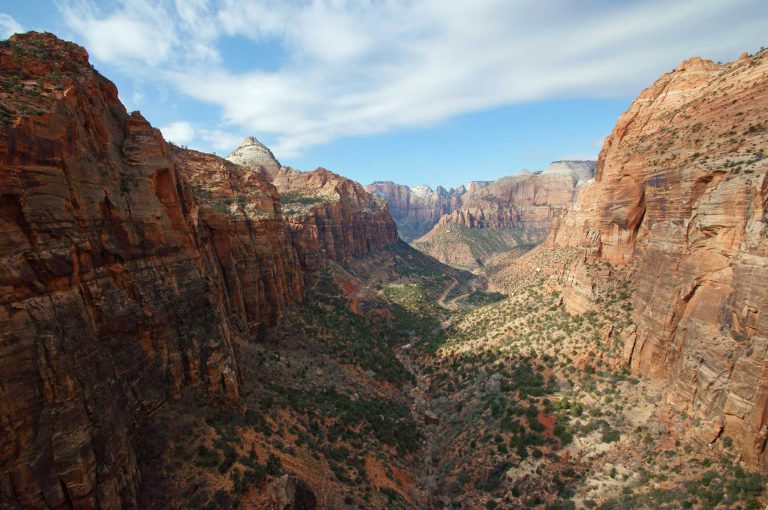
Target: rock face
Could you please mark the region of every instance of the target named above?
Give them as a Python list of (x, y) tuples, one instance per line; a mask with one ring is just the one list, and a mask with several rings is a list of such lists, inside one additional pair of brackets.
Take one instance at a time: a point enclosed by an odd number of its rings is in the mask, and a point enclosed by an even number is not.
[(460, 208), (464, 200), (488, 184), (488, 181), (474, 181), (465, 186), (447, 189), (439, 186), (434, 190), (427, 186), (410, 187), (388, 181), (378, 181), (365, 186), (366, 190), (386, 200), (394, 220), (397, 225), (400, 237), (408, 243), (426, 234), (437, 223), (442, 216)]
[(531, 242), (540, 242), (544, 240), (551, 226), (552, 220), (557, 211), (570, 202), (577, 185), (592, 178), (596, 163), (588, 161), (561, 161), (553, 163), (539, 174), (523, 171), (518, 174), (495, 181), (464, 201), (463, 207), (439, 219), (441, 224), (450, 223), (462, 224), (474, 228), (504, 228), (520, 230)]
[[(303, 268), (308, 271), (318, 270), (327, 259), (341, 262), (378, 251), (398, 241), (397, 230), (384, 200), (369, 193), (358, 183), (322, 168), (309, 172), (302, 172), (283, 166), (271, 176), (272, 182), (279, 192), (283, 215), (290, 228), (291, 234)], [(233, 154), (242, 154), (248, 150), (250, 137)]]
[(274, 324), (288, 304), (300, 300), (303, 295), (303, 277), (289, 229), (282, 217), (277, 190), (259, 174), (215, 156), (195, 151), (172, 148), (172, 158), (178, 172), (192, 187), (199, 208), (191, 213), (199, 238), (201, 248), (210, 272), (215, 273), (225, 284), (229, 315), (242, 318), (247, 326), (245, 333), (252, 334), (262, 324)]
[(620, 119), (601, 151), (595, 180), (579, 190), (576, 202), (554, 228), (548, 242), (584, 248), (584, 259), (570, 273), (563, 299), (571, 312), (590, 309), (592, 290), (601, 280), (590, 267), (596, 261), (630, 275), (636, 328), (623, 335), (627, 362), (635, 373), (669, 380), (667, 403), (671, 416), (689, 416), (688, 430), (706, 442), (714, 440), (711, 430), (718, 423), (715, 438), (729, 436), (735, 441), (747, 462), (765, 466), (768, 431), (768, 182), (768, 158), (768, 51), (724, 65), (696, 58), (689, 59), (644, 91)]
[(413, 243), (415, 247), (445, 263), (471, 270), (484, 265), (493, 255), (540, 243), (546, 238), (554, 219), (572, 199), (577, 188), (593, 176), (594, 161), (560, 161), (553, 163), (542, 172), (532, 173), (525, 171), (493, 182), (465, 198), (461, 207), (443, 216), (431, 231)]
[[(274, 188), (257, 175), (213, 157), (170, 148), (139, 113), (128, 114), (119, 101), (115, 86), (90, 67), (86, 50), (48, 34), (29, 33), (0, 43), (0, 344), (0, 508), (115, 508), (135, 505), (138, 478), (134, 448), (143, 419), (185, 389), (237, 401), (239, 371), (232, 351), (235, 340), (249, 336), (253, 326), (274, 320), (285, 304), (301, 298), (303, 292), (296, 253), (291, 247)], [(228, 194), (236, 205), (225, 210), (220, 205)]]
[(269, 484), (268, 490), (270, 497), (269, 505), (275, 510), (315, 510), (317, 507), (317, 499), (314, 493), (311, 489), (305, 482), (290, 475), (284, 475)]

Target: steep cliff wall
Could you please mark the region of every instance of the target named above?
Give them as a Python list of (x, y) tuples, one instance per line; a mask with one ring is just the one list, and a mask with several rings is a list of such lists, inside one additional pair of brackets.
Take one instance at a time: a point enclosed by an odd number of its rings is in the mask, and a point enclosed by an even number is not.
[(299, 301), (303, 295), (303, 275), (287, 224), (282, 219), (278, 192), (262, 175), (218, 157), (200, 152), (173, 148), (172, 158), (178, 172), (191, 186), (199, 207), (192, 215), (209, 274), (216, 274), (225, 284), (226, 296), (230, 314), (242, 318), (247, 326), (245, 332), (252, 335), (260, 324), (274, 324), (289, 303)]
[(671, 416), (686, 422), (685, 429), (707, 443), (728, 436), (738, 443), (746, 462), (765, 465), (768, 430), (768, 193), (766, 148), (768, 144), (768, 52), (722, 65), (696, 58), (686, 61), (645, 90), (622, 116), (601, 151), (595, 181), (580, 190), (577, 202), (553, 229), (549, 243), (584, 248), (583, 261), (568, 274), (564, 298), (570, 311), (581, 312), (593, 306), (591, 299), (600, 280), (590, 266), (593, 262), (606, 263), (630, 277), (636, 328), (624, 332), (626, 358), (635, 373), (669, 380), (667, 403)]
[(285, 168), (280, 171), (274, 182), (280, 193), (284, 216), (292, 231), (294, 242), (304, 267), (310, 270), (316, 270), (328, 259), (341, 262), (381, 250), (385, 247), (398, 242), (397, 228), (390, 214), (385, 201), (366, 192), (360, 184), (321, 168), (307, 173)]
[[(128, 114), (118, 100), (116, 87), (90, 67), (86, 50), (46, 34), (25, 34), (0, 44), (0, 339), (0, 506), (35, 508), (113, 508), (134, 504), (139, 476), (134, 451), (142, 420), (185, 389), (238, 400), (238, 369), (233, 353), (234, 340), (249, 333), (249, 326), (273, 319), (284, 303), (302, 297), (296, 257), (287, 246), (287, 232), (279, 217), (275, 191), (268, 183), (250, 181), (234, 169), (195, 153), (172, 152), (159, 134), (138, 113)], [(244, 192), (242, 220), (216, 211), (214, 205), (196, 200), (184, 178), (194, 178), (205, 174), (197, 188), (214, 199), (234, 183)]]
[[(287, 167), (283, 167), (271, 175), (272, 184), (279, 190), (283, 215), (290, 228), (294, 244), (303, 267), (309, 271), (316, 271), (328, 259), (341, 262), (375, 252), (398, 241), (397, 230), (384, 200), (369, 193), (358, 183), (322, 168), (309, 172), (303, 172)], [(246, 138), (242, 145), (232, 153), (235, 160), (247, 165), (249, 161), (259, 160), (259, 155), (250, 156), (251, 151), (263, 152), (261, 148), (253, 144), (250, 138)], [(263, 167), (260, 162), (255, 169)]]
[(399, 236), (408, 243), (429, 232), (442, 216), (460, 208), (464, 200), (486, 185), (486, 181), (475, 181), (466, 186), (448, 189), (439, 186), (434, 190), (427, 186), (417, 186), (412, 188), (407, 186), (387, 181), (378, 181), (364, 187), (367, 191), (381, 197), (386, 200), (394, 220), (397, 225)]

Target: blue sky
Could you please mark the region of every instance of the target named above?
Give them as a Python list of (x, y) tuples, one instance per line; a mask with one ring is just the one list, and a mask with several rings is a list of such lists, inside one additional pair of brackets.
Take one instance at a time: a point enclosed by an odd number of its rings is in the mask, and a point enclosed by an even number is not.
[(767, 44), (768, 2), (761, 0), (526, 1), (518, 0), (302, 0), (113, 0), (0, 0), (0, 38), (22, 30), (46, 30), (85, 46), (97, 68), (116, 83), (128, 110), (138, 109), (173, 142), (225, 155), (250, 134), (271, 147), (281, 162), (307, 171), (321, 165), (365, 183), (375, 180), (453, 186), (472, 180), (494, 179), (523, 169), (541, 169), (551, 160), (595, 158), (604, 138), (635, 96), (658, 77), (692, 55), (727, 62)]

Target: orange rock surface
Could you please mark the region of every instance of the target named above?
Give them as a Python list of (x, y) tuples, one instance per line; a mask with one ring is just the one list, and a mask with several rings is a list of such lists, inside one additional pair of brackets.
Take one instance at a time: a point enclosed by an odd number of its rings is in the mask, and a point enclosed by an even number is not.
[(196, 151), (173, 148), (172, 158), (178, 172), (191, 186), (198, 205), (192, 216), (209, 272), (214, 273), (225, 283), (227, 302), (230, 314), (241, 318), (248, 327), (248, 333), (252, 335), (260, 324), (274, 324), (289, 303), (301, 300), (303, 293), (303, 276), (287, 224), (282, 219), (278, 192), (262, 175), (218, 157)]
[[(253, 334), (253, 326), (274, 320), (286, 303), (302, 298), (301, 271), (272, 185), (216, 157), (172, 149), (139, 113), (128, 114), (120, 103), (115, 86), (90, 66), (86, 50), (48, 34), (17, 35), (0, 45), (0, 360), (0, 506), (32, 508), (112, 508), (134, 504), (139, 476), (134, 447), (143, 420), (185, 388), (234, 401), (238, 399), (238, 369), (233, 351), (235, 339)], [(237, 211), (218, 212), (214, 206), (237, 189)]]
[[(590, 267), (592, 262), (604, 262), (631, 274), (636, 330), (624, 335), (626, 359), (634, 372), (670, 381), (666, 402), (672, 415), (690, 419), (689, 433), (699, 434), (706, 443), (726, 435), (739, 444), (745, 461), (765, 466), (768, 434), (768, 187), (768, 158), (768, 51), (724, 65), (696, 58), (686, 61), (645, 90), (619, 120), (600, 153), (595, 180), (579, 191), (577, 201), (551, 232), (549, 243), (584, 248), (584, 257), (566, 278), (565, 303), (573, 313), (590, 309), (592, 290), (600, 284), (600, 276)], [(713, 439), (710, 431), (714, 420), (725, 425)]]

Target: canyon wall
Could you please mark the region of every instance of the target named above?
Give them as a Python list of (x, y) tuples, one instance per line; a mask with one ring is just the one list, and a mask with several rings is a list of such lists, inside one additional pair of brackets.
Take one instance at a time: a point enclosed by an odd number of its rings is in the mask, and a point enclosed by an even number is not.
[(487, 181), (472, 181), (469, 185), (446, 189), (440, 186), (433, 190), (427, 186), (419, 186), (411, 187), (387, 181), (378, 181), (365, 186), (366, 190), (386, 200), (394, 220), (397, 225), (399, 236), (408, 243), (426, 234), (439, 221), (442, 216), (460, 208), (464, 200), (486, 185)]
[(323, 169), (305, 173), (281, 167), (268, 149), (250, 137), (239, 152), (250, 169), (215, 156), (172, 146), (137, 111), (129, 115), (119, 100), (115, 86), (91, 67), (86, 50), (49, 34), (28, 33), (0, 43), (0, 163), (0, 290), (0, 507), (51, 508), (133, 507), (140, 477), (135, 454), (143, 423), (169, 400), (189, 390), (207, 399), (239, 400), (240, 375), (233, 346), (258, 337), (266, 326), (276, 324), (288, 305), (304, 298), (304, 277), (329, 259), (343, 262), (397, 242), (397, 232), (384, 200), (370, 195), (360, 185)]
[(474, 228), (501, 228), (518, 229), (533, 242), (543, 242), (550, 228), (552, 220), (557, 211), (570, 202), (577, 185), (591, 179), (594, 173), (595, 162), (587, 161), (555, 161), (543, 171), (538, 173), (523, 171), (513, 176), (505, 177), (489, 184), (463, 202), (462, 207), (439, 219), (441, 224), (451, 223), (462, 224)]
[(178, 173), (190, 184), (199, 207), (191, 213), (209, 273), (215, 273), (225, 286), (225, 294), (230, 316), (241, 318), (247, 326), (243, 333), (252, 334), (261, 324), (274, 325), (288, 304), (301, 300), (303, 293), (303, 275), (296, 250), (288, 226), (282, 216), (277, 190), (259, 174), (213, 155), (173, 147), (172, 159)]
[(594, 267), (607, 265), (627, 278), (633, 292), (634, 327), (625, 329), (619, 339), (632, 372), (669, 381), (666, 403), (670, 418), (684, 422), (682, 428), (705, 444), (730, 436), (748, 463), (765, 466), (768, 434), (768, 189), (768, 150), (768, 51), (723, 65), (693, 57), (646, 89), (620, 118), (600, 153), (595, 180), (579, 190), (576, 201), (553, 228), (548, 243), (581, 247), (585, 255), (567, 276), (563, 299), (570, 312), (583, 312), (595, 306), (593, 298), (602, 281)]
[[(135, 447), (143, 420), (187, 388), (209, 398), (238, 399), (239, 373), (233, 350), (235, 340), (253, 335), (255, 326), (276, 320), (285, 304), (301, 299), (303, 291), (300, 269), (287, 226), (281, 219), (276, 189), (259, 176), (211, 156), (171, 148), (139, 113), (128, 114), (120, 103), (115, 86), (91, 67), (86, 50), (48, 34), (29, 33), (0, 42), (0, 290), (0, 507), (47, 508), (116, 508), (135, 504), (139, 473), (136, 466)], [(228, 195), (235, 206), (227, 209)]]

